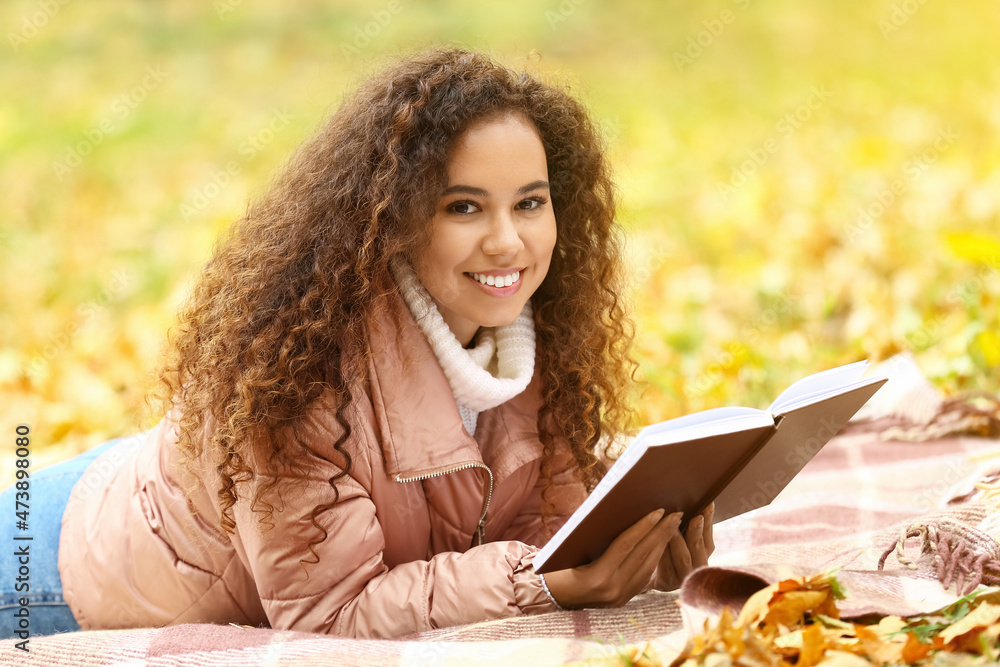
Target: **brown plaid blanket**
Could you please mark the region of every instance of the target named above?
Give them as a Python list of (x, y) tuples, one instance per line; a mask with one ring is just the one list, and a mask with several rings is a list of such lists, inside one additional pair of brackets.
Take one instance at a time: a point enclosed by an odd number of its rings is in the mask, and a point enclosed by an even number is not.
[(25, 665), (399, 665), (487, 664), (550, 665), (580, 661), (589, 664), (617, 664), (636, 647), (668, 663), (686, 640), (685, 623), (694, 629), (726, 605), (738, 607), (754, 591), (787, 574), (822, 572), (836, 567), (849, 596), (841, 605), (846, 615), (874, 612), (904, 615), (940, 608), (976, 582), (988, 582), (997, 561), (997, 543), (981, 528), (991, 509), (976, 496), (971, 483), (985, 474), (985, 466), (1000, 467), (1000, 440), (968, 437), (945, 437), (923, 442), (884, 441), (879, 436), (891, 424), (878, 422), (851, 426), (829, 443), (771, 506), (717, 525), (714, 564), (691, 575), (680, 593), (647, 593), (620, 609), (591, 609), (492, 621), (432, 631), (397, 641), (352, 640), (313, 634), (254, 628), (194, 624), (152, 629), (82, 632), (30, 638), (30, 652), (17, 651), (12, 640), (0, 642), (0, 664)]

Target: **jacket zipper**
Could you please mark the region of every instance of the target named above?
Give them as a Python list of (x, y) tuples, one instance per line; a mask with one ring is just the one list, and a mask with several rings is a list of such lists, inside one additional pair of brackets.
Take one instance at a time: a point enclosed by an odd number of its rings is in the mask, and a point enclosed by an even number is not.
[(477, 525), (474, 537), (475, 541), (474, 546), (478, 546), (483, 544), (485, 540), (485, 526), (486, 516), (491, 502), (494, 480), (492, 472), (489, 467), (482, 463), (474, 462), (447, 469), (428, 474), (409, 477), (403, 477), (397, 476), (394, 480), (398, 483), (406, 483), (416, 481), (422, 481), (452, 473), (473, 468), (480, 468), (486, 471), (488, 478), (488, 486), (479, 521)]

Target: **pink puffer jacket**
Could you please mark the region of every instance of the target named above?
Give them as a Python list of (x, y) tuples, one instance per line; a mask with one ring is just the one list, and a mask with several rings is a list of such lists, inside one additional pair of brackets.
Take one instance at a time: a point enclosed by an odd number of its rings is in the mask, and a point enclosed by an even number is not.
[[(237, 623), (360, 637), (396, 637), (435, 628), (554, 609), (530, 565), (538, 547), (582, 501), (586, 493), (571, 471), (568, 453), (563, 452), (551, 490), (545, 495), (553, 519), (543, 528), (541, 517), (540, 445), (535, 421), (540, 403), (538, 374), (522, 394), (479, 416), (475, 439), (464, 430), (451, 389), (429, 346), (401, 300), (395, 306), (405, 324), (398, 341), (374, 335), (370, 382), (349, 407), (351, 476), (338, 481), (340, 502), (318, 518), (330, 536), (315, 547), (320, 563), (303, 565), (306, 544), (316, 536), (308, 519), (313, 506), (333, 501), (328, 480), (339, 472), (340, 457), (332, 446), (341, 431), (328, 401), (321, 400), (307, 416), (309, 476), (285, 480), (285, 501), (274, 511), (274, 528), (262, 532), (244, 489), (234, 509), (237, 530), (231, 536), (220, 531), (215, 475), (207, 468), (194, 475), (179, 465), (171, 421), (164, 420), (151, 432), (116, 445), (96, 460), (74, 489), (63, 519), (59, 564), (66, 599), (83, 629), (138, 627), (191, 622)], [(475, 546), (482, 518), (483, 545)]]

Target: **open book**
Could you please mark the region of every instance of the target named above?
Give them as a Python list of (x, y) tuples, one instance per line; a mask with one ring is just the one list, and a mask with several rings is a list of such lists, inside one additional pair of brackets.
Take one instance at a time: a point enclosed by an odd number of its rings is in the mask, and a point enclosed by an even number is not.
[(766, 410), (738, 407), (712, 409), (645, 427), (585, 501), (533, 560), (536, 571), (543, 573), (586, 564), (598, 558), (620, 533), (654, 509), (663, 508), (668, 513), (684, 511), (684, 523), (715, 501), (714, 523), (768, 505), (829, 439), (833, 437), (886, 381), (884, 377), (862, 378), (869, 363), (862, 361), (813, 374), (789, 386)]

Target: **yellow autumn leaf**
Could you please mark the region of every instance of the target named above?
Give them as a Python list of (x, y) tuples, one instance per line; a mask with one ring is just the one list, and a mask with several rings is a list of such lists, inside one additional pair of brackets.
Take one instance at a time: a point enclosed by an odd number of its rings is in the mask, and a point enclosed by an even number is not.
[(798, 667), (813, 667), (821, 661), (827, 647), (827, 642), (823, 632), (819, 625), (813, 624), (805, 628), (802, 634), (802, 644), (796, 665)]
[(990, 626), (1000, 620), (1000, 606), (986, 602), (978, 605), (965, 616), (940, 632), (938, 636), (946, 643), (965, 633)]
[(959, 258), (973, 263), (990, 265), (996, 267), (1000, 267), (1000, 240), (992, 236), (970, 232), (952, 232), (945, 235), (946, 242), (950, 250)]
[(877, 625), (873, 628), (878, 635), (884, 639), (891, 641), (896, 641), (902, 643), (906, 643), (906, 636), (900, 631), (908, 625), (907, 621), (898, 616), (886, 616), (881, 619)]
[(878, 630), (878, 625), (857, 628), (860, 641), (860, 647), (864, 655), (876, 665), (884, 665), (902, 662), (902, 656), (905, 645), (905, 636), (902, 642), (887, 641)]
[(791, 591), (777, 596), (770, 606), (768, 614), (764, 617), (764, 623), (792, 627), (803, 622), (805, 615), (809, 612), (820, 609), (825, 601), (830, 597), (830, 591), (804, 590), (802, 591)]
[(817, 663), (816, 667), (872, 667), (874, 663), (862, 657), (849, 652), (837, 650), (828, 650), (821, 662)]
[(756, 592), (746, 601), (735, 622), (736, 626), (751, 626), (760, 623), (765, 617), (769, 611), (769, 605), (774, 594), (777, 590), (777, 584), (773, 584)]
[(977, 345), (982, 352), (985, 363), (990, 367), (1000, 366), (1000, 333), (993, 329), (986, 329), (978, 333), (975, 340)]

